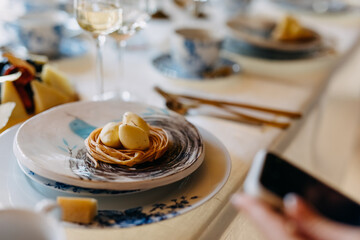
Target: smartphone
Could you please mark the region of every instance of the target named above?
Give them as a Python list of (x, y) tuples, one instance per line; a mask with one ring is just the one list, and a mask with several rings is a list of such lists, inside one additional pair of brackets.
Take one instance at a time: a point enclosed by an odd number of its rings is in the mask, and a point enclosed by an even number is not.
[(277, 208), (282, 208), (282, 199), (289, 193), (294, 193), (298, 195), (315, 208), (319, 213), (328, 218), (338, 222), (356, 226), (360, 226), (360, 205), (356, 202), (328, 185), (295, 166), (276, 154), (262, 149), (255, 157), (252, 165), (244, 183), (244, 191), (249, 194), (260, 198)]

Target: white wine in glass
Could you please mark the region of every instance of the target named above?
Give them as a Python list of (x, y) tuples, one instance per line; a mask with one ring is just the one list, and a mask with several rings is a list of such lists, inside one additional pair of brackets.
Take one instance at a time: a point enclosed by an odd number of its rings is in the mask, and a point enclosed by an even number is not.
[(103, 67), (102, 54), (101, 49), (105, 41), (105, 35), (109, 34), (117, 30), (121, 27), (122, 21), (122, 9), (120, 4), (120, 0), (74, 0), (74, 7), (77, 21), (81, 28), (91, 33), (96, 42), (97, 55), (96, 59), (97, 77), (97, 94), (96, 99), (101, 100), (103, 96), (104, 92)]

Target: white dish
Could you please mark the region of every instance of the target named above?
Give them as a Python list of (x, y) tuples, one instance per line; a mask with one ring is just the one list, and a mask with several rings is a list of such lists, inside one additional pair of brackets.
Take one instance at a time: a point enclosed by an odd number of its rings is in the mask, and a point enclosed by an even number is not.
[[(197, 129), (182, 116), (173, 112), (143, 104), (124, 102), (117, 100), (98, 102), (79, 102), (63, 105), (37, 115), (24, 123), (20, 128), (14, 140), (14, 152), (19, 162), (24, 166), (40, 176), (56, 181), (85, 188), (116, 190), (145, 190), (173, 183), (187, 176), (196, 170), (204, 160), (204, 149), (202, 139)], [(87, 155), (84, 140), (94, 129), (102, 126), (111, 121), (120, 121), (123, 114), (129, 111), (136, 113), (144, 117), (149, 124), (161, 127), (168, 133), (170, 144), (165, 154), (155, 161), (132, 167), (121, 167), (100, 162), (98, 167), (94, 167), (92, 162)]]
[[(231, 161), (228, 152), (222, 143), (214, 136), (208, 132), (200, 128), (199, 130), (203, 137), (206, 146), (204, 163), (192, 174), (181, 181), (162, 187), (142, 192), (127, 195), (107, 196), (93, 196), (98, 200), (99, 210), (98, 215), (92, 225), (83, 227), (129, 227), (137, 225), (149, 224), (175, 217), (187, 212), (199, 206), (214, 196), (224, 185), (229, 177), (231, 166)], [(14, 138), (19, 126), (17, 125), (0, 134), (0, 159), (2, 166), (0, 169), (0, 202), (4, 207), (16, 207), (33, 208), (41, 200), (45, 198), (54, 199), (59, 196), (74, 196), (74, 194), (66, 193), (52, 189), (31, 180), (21, 171), (11, 150)], [(66, 227), (72, 227), (76, 225), (66, 223)]]

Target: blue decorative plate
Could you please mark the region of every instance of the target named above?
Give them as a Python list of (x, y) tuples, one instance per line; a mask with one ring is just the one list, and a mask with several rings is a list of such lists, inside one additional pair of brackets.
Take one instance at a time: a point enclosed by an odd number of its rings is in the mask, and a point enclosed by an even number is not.
[[(180, 181), (161, 187), (145, 191), (132, 194), (103, 196), (97, 195), (91, 196), (97, 199), (99, 209), (94, 221), (88, 225), (80, 225), (63, 222), (65, 227), (78, 227), (78, 231), (87, 231), (88, 228), (100, 228), (107, 232), (107, 227), (116, 228), (123, 228), (154, 223), (178, 216), (190, 211), (204, 203), (213, 197), (224, 185), (229, 177), (231, 166), (231, 162), (230, 157), (225, 147), (215, 136), (200, 127), (199, 131), (204, 140), (205, 150), (205, 159), (203, 164), (192, 174)], [(46, 198), (55, 200), (59, 196), (75, 196), (70, 192), (62, 192), (53, 188), (49, 188), (44, 185), (30, 179), (21, 171), (12, 150), (14, 138), (19, 128), (19, 124), (0, 134), (0, 161), (3, 165), (0, 169), (0, 200), (2, 206), (9, 206), (17, 208), (28, 208), (33, 209), (38, 202)]]
[[(159, 56), (155, 58), (152, 62), (155, 68), (165, 75), (172, 78), (182, 79), (189, 80), (208, 80), (210, 81), (215, 78), (221, 78), (228, 77), (235, 74), (237, 74), (241, 71), (240, 65), (235, 62), (225, 58), (220, 58), (214, 69), (213, 74), (213, 78), (211, 73), (198, 74), (190, 73), (183, 69), (175, 63), (170, 54), (166, 53)], [(224, 69), (227, 72), (223, 75), (221, 74)], [(207, 78), (206, 75), (210, 75)]]
[(43, 186), (62, 192), (71, 193), (69, 194), (91, 195), (103, 196), (110, 195), (116, 195), (129, 194), (139, 192), (142, 190), (117, 191), (115, 190), (98, 189), (86, 188), (63, 183), (56, 181), (51, 180), (41, 176), (35, 173), (24, 166), (19, 162), (18, 163), (20, 168), (25, 174), (28, 177), (33, 181)]
[(84, 40), (75, 38), (66, 38), (62, 40), (60, 44), (60, 55), (57, 57), (60, 58), (73, 57), (80, 56), (86, 53), (88, 49), (87, 43)]

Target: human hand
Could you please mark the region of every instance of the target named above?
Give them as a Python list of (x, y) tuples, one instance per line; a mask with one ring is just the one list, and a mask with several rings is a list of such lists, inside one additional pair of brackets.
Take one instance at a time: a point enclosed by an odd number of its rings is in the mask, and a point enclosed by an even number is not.
[(331, 221), (323, 217), (318, 214), (300, 198), (293, 194), (287, 195), (284, 200), (284, 213), (280, 213), (274, 210), (271, 206), (260, 200), (245, 194), (235, 194), (231, 200), (232, 204), (239, 210), (244, 211), (253, 221), (266, 238), (270, 240), (300, 240), (304, 239), (311, 240), (360, 240), (360, 228), (353, 227)]

